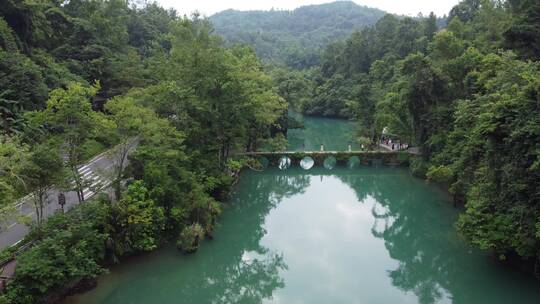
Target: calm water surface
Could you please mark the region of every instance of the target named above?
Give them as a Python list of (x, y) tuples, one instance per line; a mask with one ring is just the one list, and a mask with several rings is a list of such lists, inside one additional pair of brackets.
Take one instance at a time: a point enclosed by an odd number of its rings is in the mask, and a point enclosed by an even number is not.
[(304, 125), (305, 129), (290, 129), (287, 133), (287, 137), (289, 144), (289, 150), (296, 151), (319, 151), (322, 143), (326, 151), (347, 151), (349, 142), (352, 143), (352, 148), (357, 150), (360, 147), (356, 144), (355, 137), (355, 126), (354, 122), (340, 119), (335, 119), (320, 117), (308, 117), (300, 115), (290, 110), (289, 114)]
[(356, 303), (377, 304), (410, 303), (517, 304), (540, 303), (540, 285), (531, 277), (498, 263), (485, 254), (471, 248), (462, 240), (453, 227), (458, 213), (443, 192), (421, 180), (411, 177), (407, 170), (381, 167), (339, 168), (330, 171), (323, 168), (314, 168), (308, 171), (296, 167), (286, 171), (270, 168), (263, 172), (245, 171), (219, 221), (214, 240), (204, 242), (197, 254), (186, 256), (169, 247), (152, 254), (130, 260), (112, 269), (111, 273), (100, 278), (98, 288), (82, 296), (70, 299), (68, 303), (138, 304), (149, 303), (275, 303), (281, 304)]

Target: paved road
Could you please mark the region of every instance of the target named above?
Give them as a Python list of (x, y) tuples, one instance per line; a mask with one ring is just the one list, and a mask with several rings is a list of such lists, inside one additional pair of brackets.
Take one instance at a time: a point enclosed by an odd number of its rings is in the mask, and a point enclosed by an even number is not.
[(422, 152), (420, 147), (408, 147), (405, 149), (398, 150), (395, 146), (393, 150), (391, 144), (389, 145), (383, 144), (385, 143), (380, 143), (380, 146), (385, 149), (392, 151), (404, 151), (409, 153), (410, 154), (419, 156), (422, 155)]
[[(84, 195), (86, 200), (91, 198), (100, 190), (108, 186), (111, 182), (104, 175), (105, 172), (111, 172), (114, 163), (113, 159), (109, 154), (103, 153), (93, 158), (86, 164), (79, 167), (79, 171), (85, 180), (90, 182), (91, 186), (84, 190)], [(0, 234), (0, 251), (21, 241), (29, 230), (25, 224), (21, 224), (16, 221), (16, 215), (13, 220), (3, 223)], [(58, 200), (58, 190), (53, 190), (48, 193), (47, 205), (44, 208), (44, 216), (45, 218), (61, 210)], [(28, 216), (35, 220), (36, 216), (35, 208), (30, 197), (24, 197), (17, 205), (17, 214)], [(78, 203), (77, 195), (75, 191), (65, 193), (67, 204), (63, 207), (67, 211)]]

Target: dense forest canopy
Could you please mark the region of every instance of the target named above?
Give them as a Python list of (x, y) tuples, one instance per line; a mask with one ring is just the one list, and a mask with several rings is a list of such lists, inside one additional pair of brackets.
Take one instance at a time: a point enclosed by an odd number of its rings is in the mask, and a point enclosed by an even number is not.
[(343, 39), (356, 30), (373, 24), (386, 13), (381, 10), (358, 5), (351, 1), (340, 1), (331, 3), (319, 5), (304, 6), (292, 11), (277, 10), (265, 11), (242, 11), (228, 10), (212, 15), (210, 19), (216, 29), (216, 33), (224, 37), (231, 44), (241, 43), (251, 45), (264, 61), (285, 64), (290, 67), (299, 68), (311, 67), (318, 64), (320, 51), (329, 44), (337, 40)]

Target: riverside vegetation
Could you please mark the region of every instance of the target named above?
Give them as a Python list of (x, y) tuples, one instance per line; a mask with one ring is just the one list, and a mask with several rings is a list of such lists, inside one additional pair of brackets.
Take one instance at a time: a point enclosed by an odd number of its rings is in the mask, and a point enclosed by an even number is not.
[(375, 142), (385, 127), (393, 134), (423, 148), (423, 156), (410, 163), (414, 173), (449, 187), (456, 200), (467, 202), (456, 226), (476, 246), (496, 253), (501, 260), (516, 256), (528, 262), (530, 271), (540, 274), (540, 151), (540, 73), (537, 61), (540, 57), (539, 3), (529, 0), (494, 1), (484, 0), (463, 0), (451, 11), (443, 27), (436, 16), (413, 18), (385, 15), (374, 25), (356, 32), (344, 41), (333, 42), (322, 55), (319, 63), (263, 66), (252, 49), (246, 46), (225, 47), (222, 39), (214, 35), (209, 21), (196, 15), (186, 18), (152, 3), (137, 8), (121, 0), (20, 1), (6, 0), (0, 8), (0, 114), (2, 118), (0, 156), (0, 217), (10, 216), (14, 200), (29, 192), (34, 196), (38, 211), (51, 184), (80, 191), (85, 187), (76, 169), (85, 159), (109, 147), (129, 145), (135, 137), (139, 143), (126, 170), (119, 168), (112, 178), (116, 203), (106, 196), (81, 204), (69, 212), (35, 222), (27, 239), (35, 244), (18, 258), (17, 273), (0, 298), (2, 303), (33, 303), (58, 299), (66, 286), (85, 278), (93, 278), (106, 271), (107, 264), (140, 252), (151, 251), (172, 240), (183, 250), (193, 252), (203, 237), (211, 235), (221, 204), (241, 163), (230, 159), (231, 150), (253, 150), (262, 145), (282, 146), (287, 106), (306, 114), (352, 118), (358, 122), (358, 139), (363, 143)]

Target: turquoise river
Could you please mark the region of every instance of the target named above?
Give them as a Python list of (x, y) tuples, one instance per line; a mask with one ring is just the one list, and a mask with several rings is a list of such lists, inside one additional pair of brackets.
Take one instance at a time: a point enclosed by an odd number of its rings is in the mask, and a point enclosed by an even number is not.
[[(205, 241), (196, 255), (183, 255), (172, 247), (127, 260), (99, 279), (99, 286), (91, 292), (67, 299), (66, 303), (89, 304), (200, 303), (276, 303), (283, 304), (354, 303), (377, 304), (424, 303), (487, 304), (540, 304), (540, 284), (529, 275), (496, 261), (491, 255), (471, 248), (454, 229), (458, 211), (444, 192), (422, 180), (415, 178), (404, 168), (368, 167), (324, 169), (318, 166), (306, 171), (295, 165), (285, 172), (271, 167), (262, 172), (245, 171), (232, 196), (225, 206), (213, 239)], [(347, 145), (352, 128), (348, 122), (305, 118), (306, 130), (293, 133), (292, 150), (326, 143), (337, 148)], [(316, 138), (310, 138), (311, 127), (318, 127)]]

